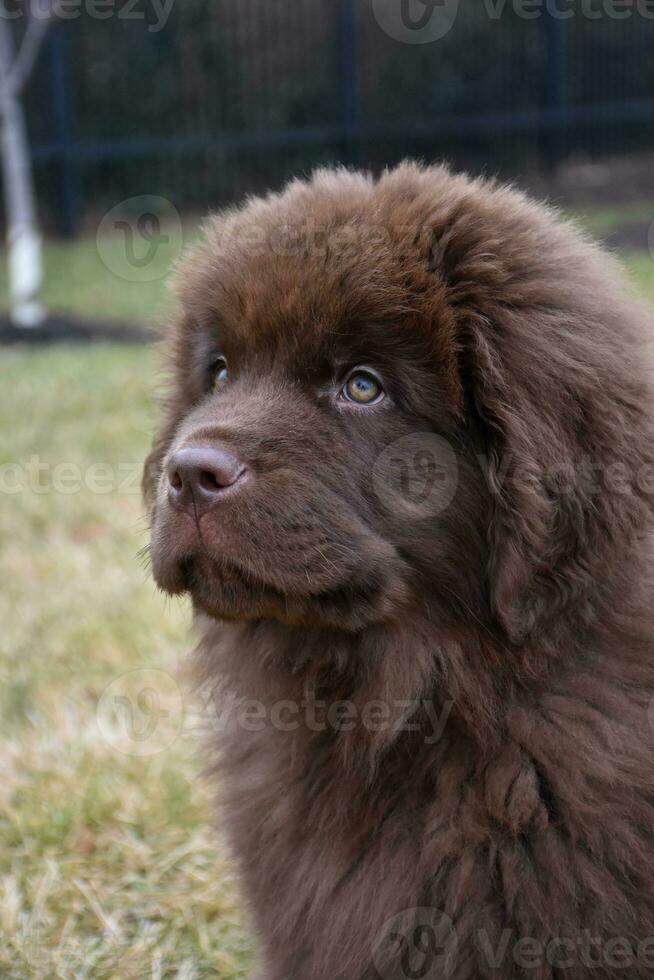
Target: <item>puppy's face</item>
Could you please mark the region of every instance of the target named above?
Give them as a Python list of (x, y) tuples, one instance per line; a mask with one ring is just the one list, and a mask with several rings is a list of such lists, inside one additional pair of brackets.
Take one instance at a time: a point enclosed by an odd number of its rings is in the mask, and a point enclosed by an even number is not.
[(153, 517), (152, 558), (158, 584), (170, 593), (189, 592), (197, 606), (214, 618), (269, 619), (355, 631), (378, 620), (416, 621), (418, 613), (437, 624), (499, 631), (517, 647), (538, 631), (558, 637), (565, 617), (593, 616), (594, 587), (651, 521), (652, 497), (636, 482), (629, 493), (590, 487), (579, 464), (592, 452), (594, 461), (637, 475), (651, 459), (651, 386), (641, 351), (645, 312), (625, 295), (616, 271), (604, 256), (541, 208), (509, 189), (452, 175), (446, 169), (404, 165), (374, 181), (366, 176), (327, 171), (223, 216), (208, 227), (205, 242), (184, 262), (177, 282), (182, 313), (170, 337), (173, 382), (161, 430), (147, 464), (143, 482)]
[(417, 238), (418, 226), (380, 218), (362, 192), (347, 206), (318, 193), (300, 206), (272, 204), (239, 212), (209, 228), (206, 242), (187, 260), (179, 278), (182, 315), (173, 338), (174, 380), (167, 421), (145, 472), (153, 491), (152, 559), (156, 582), (169, 593), (189, 592), (197, 606), (212, 617), (239, 619), (275, 618), (290, 623), (352, 629), (400, 614), (401, 609), (420, 600), (452, 617), (452, 594), (479, 608), (484, 575), (486, 491), (463, 417), (451, 318), (437, 283), (425, 294), (426, 263)]

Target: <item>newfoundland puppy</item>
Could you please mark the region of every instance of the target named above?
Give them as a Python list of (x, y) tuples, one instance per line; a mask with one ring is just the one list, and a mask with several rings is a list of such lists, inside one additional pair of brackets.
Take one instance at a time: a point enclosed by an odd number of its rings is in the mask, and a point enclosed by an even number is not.
[(213, 218), (178, 273), (179, 318), (168, 337), (172, 385), (143, 483), (152, 514), (152, 561), (156, 581), (166, 593), (191, 595), (200, 637), (196, 669), (219, 714), (215, 760), (226, 824), (260, 945), (262, 980), (364, 980), (654, 977), (654, 614), (652, 603), (654, 464), (653, 397), (646, 356), (649, 315), (625, 291), (615, 262), (545, 207), (506, 187), (407, 163), (376, 179), (363, 174), (330, 169)]

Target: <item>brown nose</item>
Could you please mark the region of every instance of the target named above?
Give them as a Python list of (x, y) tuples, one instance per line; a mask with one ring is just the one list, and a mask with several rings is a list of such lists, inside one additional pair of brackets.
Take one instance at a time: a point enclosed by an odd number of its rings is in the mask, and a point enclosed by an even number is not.
[(188, 447), (179, 450), (172, 456), (167, 468), (169, 501), (176, 508), (200, 515), (217, 505), (235, 486), (245, 475), (246, 469), (239, 459), (224, 449), (208, 447)]

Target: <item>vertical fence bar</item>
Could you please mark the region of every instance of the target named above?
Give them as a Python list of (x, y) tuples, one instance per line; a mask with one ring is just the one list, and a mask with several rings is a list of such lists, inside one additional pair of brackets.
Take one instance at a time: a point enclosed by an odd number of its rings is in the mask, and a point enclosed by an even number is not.
[[(546, 52), (545, 106), (553, 113), (565, 106), (565, 73), (563, 23), (562, 19), (556, 8), (548, 1), (545, 6), (544, 17)], [(563, 156), (564, 150), (564, 126), (562, 122), (554, 122), (550, 120), (545, 131), (544, 147), (545, 163), (548, 168), (554, 168)]]
[(342, 123), (346, 151), (350, 162), (357, 163), (360, 153), (360, 116), (357, 67), (357, 25), (356, 0), (339, 0), (337, 40), (338, 45)]
[(54, 142), (57, 148), (57, 164), (59, 171), (59, 206), (57, 216), (58, 231), (67, 238), (75, 237), (78, 209), (78, 177), (73, 142), (72, 118), (68, 86), (68, 39), (64, 25), (55, 25), (50, 33), (48, 41), (48, 61)]

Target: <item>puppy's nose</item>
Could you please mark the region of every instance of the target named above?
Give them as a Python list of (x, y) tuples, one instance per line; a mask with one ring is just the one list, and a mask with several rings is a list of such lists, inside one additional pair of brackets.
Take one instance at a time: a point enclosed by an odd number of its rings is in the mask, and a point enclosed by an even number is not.
[(225, 496), (245, 476), (246, 468), (237, 457), (223, 449), (208, 447), (187, 447), (177, 451), (170, 460), (167, 468), (169, 501), (176, 508), (200, 515), (216, 506)]

